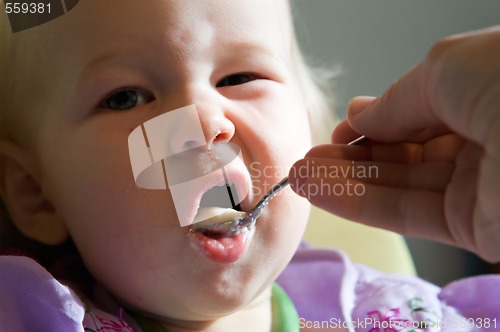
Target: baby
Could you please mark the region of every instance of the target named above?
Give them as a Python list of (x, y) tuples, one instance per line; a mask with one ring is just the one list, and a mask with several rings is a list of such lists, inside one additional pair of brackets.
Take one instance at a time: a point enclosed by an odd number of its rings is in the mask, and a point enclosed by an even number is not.
[[(353, 267), (341, 253), (302, 248), (296, 253), (308, 218), (309, 202), (287, 189), (273, 200), (255, 224), (232, 236), (190, 231), (190, 227), (180, 227), (179, 211), (171, 190), (142, 189), (135, 180), (128, 137), (147, 121), (194, 104), (207, 149), (227, 143), (238, 145), (242, 162), (226, 165), (227, 181), (237, 189), (241, 200), (231, 208), (247, 212), (284, 173), (311, 148), (311, 132), (323, 102), (297, 48), (287, 0), (222, 1), (164, 0), (82, 0), (65, 15), (36, 27), (11, 33), (5, 13), (1, 14), (1, 70), (5, 83), (1, 93), (1, 195), (10, 219), (3, 227), (14, 227), (25, 241), (9, 233), (10, 253), (20, 251), (39, 260), (11, 255), (0, 257), (0, 331), (296, 331), (300, 328), (322, 328), (355, 331), (470, 331), (455, 324), (470, 317), (493, 328), (500, 310), (498, 302), (484, 302), (473, 293), (477, 288), (499, 293), (498, 280), (492, 277), (462, 282), (442, 291), (417, 279), (382, 275), (365, 268)], [(213, 178), (197, 190), (192, 189), (186, 218), (192, 221), (205, 191), (222, 184)], [(177, 153), (190, 149), (194, 141), (189, 137), (175, 134), (168, 142)], [(76, 252), (86, 268), (76, 269), (71, 253)], [(467, 294), (456, 294), (465, 287)]]

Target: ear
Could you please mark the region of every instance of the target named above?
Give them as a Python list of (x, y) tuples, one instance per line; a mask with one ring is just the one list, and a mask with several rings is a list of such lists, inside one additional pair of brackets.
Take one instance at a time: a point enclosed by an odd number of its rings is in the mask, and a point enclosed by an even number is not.
[(26, 150), (12, 142), (4, 140), (0, 140), (0, 195), (6, 207), (12, 221), (19, 231), (27, 237), (47, 245), (55, 245), (63, 243), (68, 237), (68, 232), (63, 222), (57, 214), (53, 205), (47, 198), (39, 181), (38, 172), (36, 165)]

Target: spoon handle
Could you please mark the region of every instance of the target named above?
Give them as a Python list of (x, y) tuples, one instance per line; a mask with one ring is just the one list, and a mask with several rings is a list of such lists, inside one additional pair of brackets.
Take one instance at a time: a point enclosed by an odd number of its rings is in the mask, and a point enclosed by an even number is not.
[(272, 187), (261, 199), (254, 207), (249, 213), (248, 216), (249, 218), (253, 218), (258, 216), (262, 210), (277, 193), (284, 188), (289, 185), (289, 181), (288, 176), (284, 177), (281, 181), (274, 185)]
[[(274, 185), (266, 195), (261, 199), (250, 213), (257, 209), (258, 206), (262, 205), (264, 206), (268, 204), (269, 200), (273, 198), (279, 191), (289, 185), (289, 181), (288, 176), (284, 177), (281, 181)], [(347, 145), (356, 145), (361, 143), (367, 140), (366, 136), (363, 135), (349, 142)]]

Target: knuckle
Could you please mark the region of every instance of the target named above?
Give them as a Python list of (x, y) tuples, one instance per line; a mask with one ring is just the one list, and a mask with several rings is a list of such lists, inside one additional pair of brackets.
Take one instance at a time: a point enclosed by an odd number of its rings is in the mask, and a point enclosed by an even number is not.
[(468, 63), (477, 63), (470, 59), (475, 59), (482, 63), (487, 59), (493, 59), (498, 64), (498, 52), (500, 49), (500, 26), (490, 28), (461, 34), (453, 35), (440, 40), (432, 46), (427, 55), (426, 62), (431, 65), (441, 64), (445, 62), (448, 64), (466, 65)]
[(429, 51), (426, 59), (429, 63), (433, 64), (438, 63), (449, 54), (450, 50), (459, 42), (458, 37), (448, 37), (441, 40), (434, 44)]
[(498, 58), (500, 51), (500, 28), (491, 28), (483, 30), (452, 36), (441, 40), (432, 47), (424, 61), (425, 72), (427, 84), (426, 91), (431, 104), (436, 108), (441, 109), (442, 115), (450, 121), (459, 122), (459, 128), (471, 126), (470, 122), (474, 120), (477, 116), (484, 117), (483, 103), (489, 102), (492, 97), (496, 103), (499, 83), (500, 65)]

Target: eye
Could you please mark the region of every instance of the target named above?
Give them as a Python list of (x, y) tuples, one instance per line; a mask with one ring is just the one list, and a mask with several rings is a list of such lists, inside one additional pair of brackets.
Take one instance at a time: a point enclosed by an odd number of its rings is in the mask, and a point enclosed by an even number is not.
[(128, 110), (140, 105), (149, 103), (154, 100), (154, 97), (142, 90), (135, 88), (124, 88), (126, 89), (121, 89), (110, 94), (104, 101), (101, 106), (108, 109), (115, 110)]
[(241, 85), (252, 81), (258, 79), (262, 78), (252, 73), (238, 73), (236, 74), (232, 74), (224, 77), (219, 81), (217, 82), (216, 87), (220, 87), (231, 86)]

